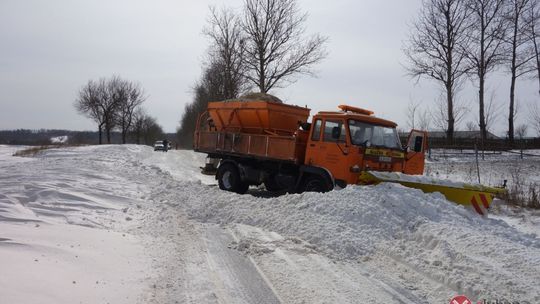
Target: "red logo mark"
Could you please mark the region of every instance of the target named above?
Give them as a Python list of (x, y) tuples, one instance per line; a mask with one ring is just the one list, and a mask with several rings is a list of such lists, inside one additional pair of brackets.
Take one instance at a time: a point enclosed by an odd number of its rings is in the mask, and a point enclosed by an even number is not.
[(450, 304), (472, 304), (472, 303), (467, 297), (461, 295), (454, 297), (450, 302)]

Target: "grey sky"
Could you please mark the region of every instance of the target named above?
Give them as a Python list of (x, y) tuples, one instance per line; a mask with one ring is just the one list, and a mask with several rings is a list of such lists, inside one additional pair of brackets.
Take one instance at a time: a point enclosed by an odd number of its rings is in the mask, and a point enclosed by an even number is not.
[[(201, 62), (209, 41), (200, 33), (206, 22), (209, 5), (241, 7), (241, 0), (228, 1), (114, 0), (75, 1), (71, 0), (0, 0), (0, 129), (29, 128), (47, 128), (81, 130), (95, 130), (94, 122), (77, 114), (72, 105), (79, 88), (89, 80), (116, 74), (141, 84), (149, 96), (144, 108), (169, 132), (174, 132), (186, 103), (192, 100), (191, 88), (201, 73)], [(407, 24), (413, 20), (420, 7), (420, 0), (333, 0), (300, 0), (301, 9), (310, 13), (307, 25), (309, 33), (318, 32), (329, 37), (328, 58), (315, 68), (319, 73), (317, 78), (304, 77), (288, 87), (271, 92), (289, 103), (310, 106), (314, 111), (335, 109), (338, 104), (347, 103), (374, 110), (378, 116), (393, 120), (405, 127), (405, 113), (409, 100), (419, 100), (426, 106), (432, 105), (438, 94), (432, 82), (424, 81), (417, 85), (407, 77), (401, 64), (404, 60), (401, 47), (409, 32)], [(526, 105), (536, 98), (534, 82), (524, 80), (519, 83), (518, 101), (522, 112), (526, 112)], [(495, 77), (488, 85), (497, 89), (496, 99), (506, 108), (507, 87), (505, 78)], [(467, 85), (461, 96), (470, 103), (471, 113), (476, 114), (474, 90)], [(496, 131), (503, 134), (505, 117), (501, 117)], [(463, 122), (476, 119), (472, 115)]]

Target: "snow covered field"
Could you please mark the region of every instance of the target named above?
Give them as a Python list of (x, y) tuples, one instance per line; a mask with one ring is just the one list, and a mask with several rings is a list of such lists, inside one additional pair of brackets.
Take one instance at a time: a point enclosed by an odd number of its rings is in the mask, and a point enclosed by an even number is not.
[[(540, 150), (526, 150), (522, 160), (519, 151), (494, 153), (486, 153), (483, 160), (479, 155), (479, 167), (481, 183), (497, 186), (502, 185), (504, 180), (507, 179), (509, 187), (513, 182), (540, 183)], [(474, 152), (465, 150), (462, 154), (460, 150), (434, 150), (432, 154), (432, 158), (426, 161), (426, 175), (442, 178), (474, 183), (478, 183), (478, 176)], [(514, 180), (517, 176), (520, 180)]]
[[(268, 198), (255, 188), (244, 196), (218, 190), (213, 179), (198, 173), (205, 156), (188, 151), (153, 152), (151, 147), (126, 145), (121, 146), (94, 146), (48, 150), (33, 158), (11, 157), (16, 147), (0, 146), (0, 303), (447, 303), (454, 295), (465, 294), (473, 301), (503, 299), (533, 303), (540, 303), (540, 240), (537, 235), (539, 215), (527, 214), (529, 222), (526, 226), (513, 216), (501, 215), (485, 218), (447, 201), (440, 194), (426, 194), (394, 184), (350, 188), (325, 194), (309, 193)], [(458, 161), (438, 160), (427, 165), (429, 173), (459, 178)], [(521, 164), (524, 170), (535, 170), (533, 162)], [(499, 177), (493, 175), (491, 184)]]

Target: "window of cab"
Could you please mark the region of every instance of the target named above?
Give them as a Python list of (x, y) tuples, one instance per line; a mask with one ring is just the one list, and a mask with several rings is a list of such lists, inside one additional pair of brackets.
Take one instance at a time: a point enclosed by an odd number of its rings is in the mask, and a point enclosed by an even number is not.
[[(346, 141), (346, 133), (345, 124), (341, 121), (327, 121), (329, 120), (325, 121), (324, 134), (323, 140), (326, 142), (337, 142), (338, 140), (344, 142)], [(339, 137), (334, 136), (336, 135), (334, 130), (339, 130)]]
[(311, 139), (314, 141), (319, 141), (320, 137), (322, 124), (322, 120), (321, 119), (317, 119), (314, 124), (312, 135)]
[(364, 146), (375, 146), (396, 149), (401, 149), (401, 143), (396, 129), (392, 127), (387, 127), (370, 124), (352, 119), (348, 121), (351, 137), (351, 141), (353, 145)]

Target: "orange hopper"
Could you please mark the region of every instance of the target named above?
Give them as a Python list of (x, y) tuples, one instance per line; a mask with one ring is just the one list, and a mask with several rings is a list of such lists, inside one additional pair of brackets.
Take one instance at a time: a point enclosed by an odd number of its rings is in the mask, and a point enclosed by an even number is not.
[(310, 113), (310, 109), (276, 102), (260, 101), (238, 101), (210, 102), (208, 105), (208, 112), (214, 124), (218, 131), (234, 131), (253, 134), (272, 133), (282, 135), (292, 135), (298, 128), (299, 124), (307, 122)]

